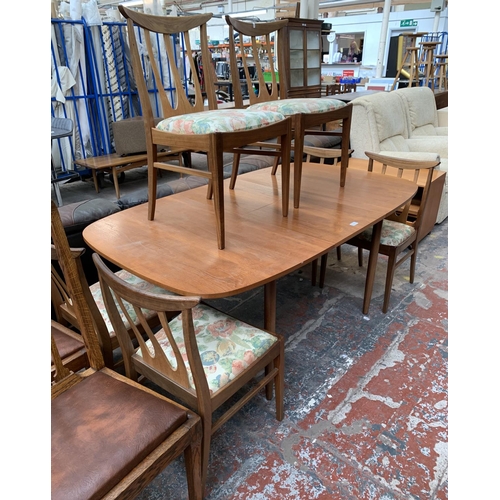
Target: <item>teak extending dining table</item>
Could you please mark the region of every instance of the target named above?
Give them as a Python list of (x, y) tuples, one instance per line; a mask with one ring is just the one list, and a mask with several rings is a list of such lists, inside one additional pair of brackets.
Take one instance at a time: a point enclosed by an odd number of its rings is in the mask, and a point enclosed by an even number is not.
[[(93, 250), (115, 264), (148, 281), (178, 294), (211, 299), (231, 296), (264, 285), (264, 328), (276, 332), (276, 280), (303, 266), (348, 240), (368, 227), (374, 226), (372, 251), (369, 258), (377, 260), (382, 220), (414, 196), (418, 186), (411, 181), (348, 167), (345, 187), (339, 187), (340, 167), (315, 163), (304, 163), (301, 193), (301, 206), (283, 217), (281, 209), (280, 188), (280, 172), (273, 177), (270, 167), (240, 175), (234, 190), (225, 189), (227, 242), (224, 250), (218, 250), (212, 201), (206, 199), (206, 187), (197, 188), (158, 199), (155, 221), (148, 221), (146, 203), (108, 216), (89, 225), (83, 232), (84, 239)], [(364, 314), (368, 314), (371, 292), (371, 286), (365, 293)], [(367, 164), (367, 160), (350, 159), (350, 164)]]

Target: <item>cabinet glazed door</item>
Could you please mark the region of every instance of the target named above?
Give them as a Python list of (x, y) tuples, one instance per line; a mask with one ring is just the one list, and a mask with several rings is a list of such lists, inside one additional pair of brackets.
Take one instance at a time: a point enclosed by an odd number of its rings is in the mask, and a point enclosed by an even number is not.
[(306, 86), (321, 85), (321, 30), (309, 30), (306, 32), (307, 52), (307, 63)]
[(304, 85), (304, 71), (305, 66), (304, 53), (304, 31), (301, 29), (289, 29), (290, 63), (290, 88), (303, 87)]

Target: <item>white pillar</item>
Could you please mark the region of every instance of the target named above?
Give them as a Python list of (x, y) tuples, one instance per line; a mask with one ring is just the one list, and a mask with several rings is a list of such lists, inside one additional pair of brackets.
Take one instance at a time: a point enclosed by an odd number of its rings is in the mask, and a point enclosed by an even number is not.
[(438, 32), (439, 25), (440, 19), (441, 11), (436, 11), (435, 14), (434, 20), (433, 31), (434, 33)]
[(383, 10), (383, 15), (381, 31), (380, 39), (379, 44), (379, 49), (377, 59), (376, 74), (376, 78), (381, 78), (382, 74), (385, 51), (388, 29), (388, 23), (390, 14), (391, 6), (391, 0), (385, 0)]
[(308, 19), (308, 2), (304, 1), (301, 1), (300, 4), (300, 10), (299, 12), (300, 18)]

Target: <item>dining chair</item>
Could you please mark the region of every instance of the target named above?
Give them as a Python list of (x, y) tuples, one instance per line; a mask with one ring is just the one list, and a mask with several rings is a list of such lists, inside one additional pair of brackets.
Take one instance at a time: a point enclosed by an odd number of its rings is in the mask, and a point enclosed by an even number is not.
[[(127, 283), (111, 272), (98, 254), (94, 253), (93, 258), (97, 268), (106, 306), (118, 338), (124, 359), (125, 374), (134, 381), (141, 376), (151, 381), (177, 398), (201, 415), (203, 429), (202, 454), (202, 478), (203, 492), (206, 483), (211, 439), (214, 433), (265, 387), (267, 399), (272, 399), (273, 387), (275, 391), (276, 419), (281, 421), (284, 415), (283, 406), (284, 378), (284, 341), (282, 336), (246, 324), (201, 302), (200, 298), (185, 296), (169, 297), (141, 290)], [(134, 346), (125, 328), (122, 314), (127, 316), (126, 303), (132, 305), (149, 339), (144, 340), (138, 329), (134, 327), (138, 347)], [(161, 329), (154, 332), (147, 324), (143, 315), (144, 309), (156, 311), (161, 323)], [(177, 317), (168, 322), (167, 314), (173, 311), (182, 311)]]
[(333, 95), (337, 95), (346, 93), (355, 92), (357, 88), (357, 83), (335, 83), (333, 84), (329, 84), (325, 86), (325, 96)]
[[(63, 366), (74, 373), (90, 367), (86, 349), (82, 336), (78, 333), (73, 331), (67, 327), (51, 319), (51, 332), (57, 348)], [(52, 380), (55, 376), (55, 369), (54, 360), (52, 357), (51, 362), (51, 366)]]
[[(85, 299), (82, 283), (75, 280), (69, 284), (88, 357), (90, 368), (76, 373), (65, 366), (52, 334), (51, 353), (55, 369), (51, 386), (51, 498), (55, 500), (103, 498), (115, 499), (134, 498), (171, 462), (183, 453), (190, 500), (201, 500), (201, 419), (194, 412), (106, 367), (102, 355), (91, 312)], [(71, 274), (78, 274), (76, 261), (64, 236), (64, 230), (56, 205), (52, 200), (51, 219), (51, 231), (53, 239), (62, 243), (57, 248), (62, 266)]]
[[(61, 265), (58, 248), (64, 245), (69, 244), (65, 233), (60, 233), (51, 245), (51, 299), (54, 317), (57, 322), (66, 326), (70, 325), (80, 331), (80, 326), (75, 307), (75, 300), (70, 291), (79, 283), (83, 291), (84, 298), (88, 305), (100, 343), (106, 366), (112, 368), (120, 364), (119, 357), (115, 357), (114, 351), (119, 348), (118, 342), (103, 301), (99, 281), (89, 286), (84, 270), (81, 258), (86, 249), (82, 248), (71, 248), (71, 253), (75, 263), (76, 273), (69, 274)], [(174, 294), (141, 279), (123, 269), (116, 272), (122, 279), (139, 287), (153, 291), (155, 293)], [(148, 321), (153, 325), (157, 323), (158, 319), (153, 311), (146, 312)], [(130, 313), (133, 322), (138, 322), (132, 309)]]
[[(277, 80), (272, 55), (274, 46), (271, 41), (272, 33), (278, 41), (278, 73), (284, 74), (284, 61), (282, 31), (288, 23), (287, 19), (268, 22), (250, 22), (232, 18), (227, 14), (225, 18), (229, 28), (229, 51), (231, 75), (239, 75), (238, 59), (241, 61), (246, 83), (250, 89), (257, 87), (254, 92), (249, 91), (249, 106), (243, 101), (240, 78), (233, 78), (235, 106), (250, 111), (271, 111), (278, 112), (292, 119), (294, 179), (293, 186), (294, 207), (299, 209), (304, 143), (306, 135), (318, 135), (341, 136), (341, 147), (342, 153), (340, 175), (340, 186), (344, 187), (348, 162), (348, 155), (352, 110), (352, 105), (333, 98), (287, 98)], [(341, 120), (341, 130), (324, 130), (324, 124)], [(252, 57), (244, 50), (242, 40), (245, 37), (250, 38)], [(233, 166), (233, 171), (238, 168), (239, 156), (235, 155)], [(255, 54), (261, 54), (268, 60), (265, 64)], [(278, 163), (276, 159), (271, 173), (276, 174)], [(236, 36), (240, 36), (238, 44), (234, 41)], [(251, 73), (249, 67), (256, 67)], [(265, 72), (266, 67), (271, 70)]]
[[(243, 151), (250, 153), (246, 147), (252, 143), (279, 138), (280, 152), (270, 148), (268, 155), (280, 156), (282, 160), (282, 215), (288, 216), (289, 194), (291, 123), (281, 113), (264, 110), (249, 113), (239, 109), (217, 109), (216, 89), (214, 79), (215, 72), (210, 67), (212, 59), (208, 46), (207, 23), (212, 17), (212, 13), (175, 17), (143, 14), (119, 5), (119, 10), (126, 20), (133, 69), (141, 104), (145, 127), (148, 162), (148, 219), (153, 221), (155, 216), (158, 170), (169, 170), (183, 174), (200, 176), (208, 180), (207, 199), (214, 199), (214, 206), (218, 249), (225, 249), (223, 174), (223, 152)], [(208, 170), (189, 168), (158, 160), (157, 145), (172, 147), (180, 151), (206, 153)], [(196, 29), (201, 48), (191, 48), (190, 33)], [(192, 83), (186, 87), (184, 74), (191, 70)], [(154, 120), (155, 116), (163, 118), (156, 126)], [(193, 52), (197, 53), (195, 62)]]
[[(427, 159), (416, 160), (411, 158), (412, 154), (407, 152), (406, 158), (401, 157), (401, 153), (395, 153), (385, 152), (381, 154), (370, 152), (364, 152), (368, 159), (368, 171), (372, 173), (375, 161), (383, 165), (380, 173), (389, 175), (391, 168), (398, 177), (404, 177), (418, 184), (422, 188), (419, 202), (417, 206), (412, 198), (392, 215), (384, 219), (382, 226), (379, 253), (388, 257), (383, 304), (382, 310), (385, 314), (388, 310), (395, 271), (410, 258), (410, 270), (409, 283), (414, 282), (420, 228), (422, 219), (429, 199), (428, 195), (431, 184), (434, 168), (440, 164), (440, 157), (429, 152)], [(358, 265), (363, 266), (363, 249), (370, 250), (371, 246), (372, 226), (350, 240), (346, 244), (358, 247)], [(321, 259), (320, 278), (320, 287), (324, 283), (327, 261), (326, 257)], [(369, 305), (364, 298), (363, 310), (367, 312)], [(341, 256), (340, 247), (337, 247), (337, 257), (340, 261)], [(367, 269), (367, 278), (373, 274)], [(369, 285), (370, 290), (373, 286), (373, 281)]]

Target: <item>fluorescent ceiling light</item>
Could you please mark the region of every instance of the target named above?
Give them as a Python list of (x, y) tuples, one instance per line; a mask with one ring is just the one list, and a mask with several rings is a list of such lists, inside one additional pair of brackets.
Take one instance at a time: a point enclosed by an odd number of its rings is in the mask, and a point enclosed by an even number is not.
[(262, 15), (267, 14), (267, 9), (260, 9), (258, 10), (247, 11), (241, 12), (231, 13), (227, 14), (231, 17), (235, 18), (248, 17)]
[(120, 4), (127, 7), (131, 7), (143, 5), (143, 0), (129, 0), (131, 1), (126, 1)]

